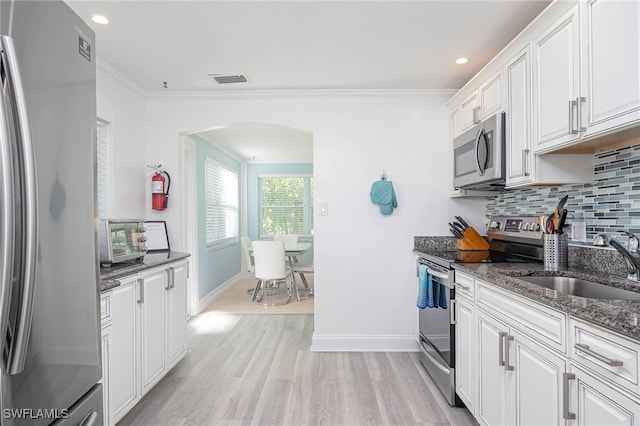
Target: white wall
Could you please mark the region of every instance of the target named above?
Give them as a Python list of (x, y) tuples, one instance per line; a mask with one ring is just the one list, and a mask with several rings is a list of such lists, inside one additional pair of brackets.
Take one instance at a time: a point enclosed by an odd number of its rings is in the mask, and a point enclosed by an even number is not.
[(113, 186), (112, 190), (113, 200), (111, 207), (111, 216), (118, 218), (144, 218), (146, 213), (146, 204), (150, 203), (146, 195), (146, 187), (151, 185), (146, 178), (145, 133), (144, 92), (108, 65), (99, 61), (97, 69), (97, 104), (98, 117), (111, 123), (113, 148)]
[[(163, 163), (170, 172), (180, 170), (180, 134), (243, 122), (261, 122), (287, 126), (312, 131), (314, 140), (314, 199), (328, 201), (329, 216), (315, 216), (315, 323), (313, 350), (415, 350), (416, 312), (415, 303), (416, 287), (414, 257), (412, 253), (414, 235), (447, 235), (448, 223), (456, 213), (463, 215), (473, 223), (483, 224), (484, 201), (448, 198), (448, 116), (445, 104), (451, 93), (397, 92), (336, 92), (274, 93), (246, 93), (223, 95), (149, 95), (146, 104), (146, 163)], [(395, 186), (399, 206), (391, 216), (382, 216), (369, 199), (370, 186), (379, 176), (384, 167)], [(174, 207), (163, 213), (152, 212), (147, 206), (147, 218), (154, 219), (157, 214), (169, 221), (172, 245), (181, 250), (181, 209)], [(180, 177), (176, 172), (170, 202), (177, 207), (182, 201)]]

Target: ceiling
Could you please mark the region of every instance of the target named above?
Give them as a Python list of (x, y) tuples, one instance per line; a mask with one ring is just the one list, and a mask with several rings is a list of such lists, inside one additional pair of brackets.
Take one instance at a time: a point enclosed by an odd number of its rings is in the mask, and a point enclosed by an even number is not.
[[(97, 56), (148, 92), (219, 92), (255, 90), (325, 90), (340, 89), (363, 90), (444, 90), (460, 88), (549, 4), (549, 0), (447, 1), (372, 1), (352, 0), (330, 1), (295, 0), (283, 1), (187, 1), (143, 0), (129, 1), (69, 0), (65, 2), (95, 30)], [(242, 123), (225, 128), (197, 132), (201, 137), (242, 161), (260, 163), (312, 163), (312, 133), (261, 123)], [(220, 85), (211, 78), (211, 74), (244, 74), (249, 80), (245, 83)], [(95, 24), (90, 18), (95, 14), (105, 15), (110, 21), (107, 25)], [(468, 64), (456, 65), (455, 59), (461, 56), (469, 57)]]
[(248, 163), (298, 163), (307, 164), (313, 162), (312, 153), (313, 136), (311, 132), (287, 127), (261, 123), (240, 123), (227, 127), (198, 132), (197, 135), (234, 157)]
[[(365, 90), (388, 89), (458, 89), (476, 73), (551, 2), (547, 0), (456, 1), (369, 1), (353, 0), (331, 1), (295, 0), (283, 1), (118, 1), (66, 1), (96, 31), (96, 55), (148, 92), (183, 91), (359, 89)], [(248, 83), (218, 85), (209, 74), (245, 74)], [(95, 24), (90, 18), (95, 14), (102, 14), (111, 21), (106, 25)], [(470, 58), (466, 65), (455, 65), (455, 59), (461, 56)]]

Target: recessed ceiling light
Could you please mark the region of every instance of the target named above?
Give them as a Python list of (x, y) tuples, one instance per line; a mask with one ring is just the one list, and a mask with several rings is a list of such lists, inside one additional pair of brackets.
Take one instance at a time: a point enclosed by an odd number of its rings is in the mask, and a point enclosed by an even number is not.
[(93, 15), (91, 19), (96, 23), (104, 25), (109, 23), (109, 21), (105, 16), (99, 15)]
[(456, 64), (464, 64), (468, 62), (468, 59), (463, 57), (456, 59)]

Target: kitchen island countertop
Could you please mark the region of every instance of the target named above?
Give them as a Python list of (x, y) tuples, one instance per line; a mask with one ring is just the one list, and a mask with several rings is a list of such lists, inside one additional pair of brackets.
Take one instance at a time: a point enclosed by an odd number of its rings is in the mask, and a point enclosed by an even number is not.
[(115, 287), (114, 281), (122, 277), (133, 274), (152, 268), (183, 259), (189, 257), (189, 253), (170, 251), (171, 252), (153, 253), (149, 253), (145, 255), (142, 261), (128, 262), (117, 264), (110, 267), (100, 267), (100, 292), (105, 291)]
[(604, 327), (634, 339), (640, 341), (640, 301), (604, 300), (579, 297), (563, 293), (518, 279), (518, 277), (533, 275), (540, 276), (547, 275), (564, 276), (592, 281), (640, 293), (640, 284), (617, 276), (580, 269), (567, 268), (557, 271), (547, 271), (542, 264), (532, 264), (505, 263), (501, 264), (455, 264), (454, 268), (502, 288), (587, 321)]

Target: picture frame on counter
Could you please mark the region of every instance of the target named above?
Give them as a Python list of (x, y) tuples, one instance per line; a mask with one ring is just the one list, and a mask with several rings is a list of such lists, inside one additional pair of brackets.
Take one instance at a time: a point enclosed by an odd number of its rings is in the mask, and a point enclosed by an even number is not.
[(170, 246), (167, 228), (166, 221), (145, 221), (144, 225), (146, 229), (145, 235), (147, 239), (146, 244), (147, 248), (147, 252), (165, 252), (170, 251)]

